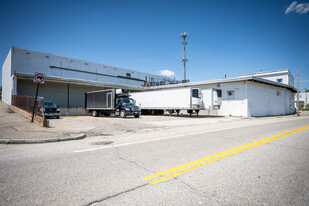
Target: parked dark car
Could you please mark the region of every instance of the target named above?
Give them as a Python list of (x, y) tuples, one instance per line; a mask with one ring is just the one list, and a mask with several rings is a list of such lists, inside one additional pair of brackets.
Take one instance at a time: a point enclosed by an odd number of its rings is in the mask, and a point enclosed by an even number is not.
[(43, 111), (44, 115), (46, 118), (53, 117), (59, 118), (59, 116), (60, 112), (58, 108), (53, 102), (49, 101), (44, 101), (43, 106)]

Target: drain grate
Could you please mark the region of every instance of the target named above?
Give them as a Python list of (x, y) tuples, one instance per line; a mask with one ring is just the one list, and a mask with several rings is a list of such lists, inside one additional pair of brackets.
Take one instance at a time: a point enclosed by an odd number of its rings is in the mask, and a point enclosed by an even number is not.
[(101, 141), (97, 142), (91, 144), (93, 145), (108, 145), (113, 143), (113, 141)]

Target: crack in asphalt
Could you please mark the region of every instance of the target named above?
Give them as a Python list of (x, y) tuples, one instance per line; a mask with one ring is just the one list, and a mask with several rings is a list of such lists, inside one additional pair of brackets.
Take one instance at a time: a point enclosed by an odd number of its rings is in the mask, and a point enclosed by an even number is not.
[(306, 149), (293, 146), (279, 144), (274, 142), (269, 142), (270, 145), (275, 145), (280, 147), (284, 147), (290, 149), (294, 149), (303, 151), (308, 152), (308, 150), (306, 150)]
[(146, 168), (134, 161), (130, 160), (129, 160), (125, 158), (120, 155), (120, 152), (118, 147), (115, 147), (115, 148), (117, 152), (118, 159), (128, 162), (131, 164), (132, 164), (138, 167), (139, 168), (140, 168), (148, 172), (154, 173), (154, 174), (158, 172), (154, 171), (153, 171)]
[(89, 206), (93, 204), (102, 202), (109, 199), (113, 198), (126, 193), (133, 191), (148, 185), (147, 182), (146, 184), (140, 185), (136, 187), (126, 190), (122, 192), (117, 193), (113, 195), (108, 196), (101, 199), (96, 200), (89, 203), (84, 206)]
[(207, 195), (203, 192), (195, 188), (189, 184), (184, 181), (179, 179), (180, 178), (174, 178), (174, 179), (187, 187), (191, 190), (195, 192), (198, 192), (196, 193), (206, 199), (208, 198)]
[[(122, 192), (117, 193), (113, 195), (108, 196), (101, 199), (95, 200), (85, 205), (85, 206), (89, 206), (96, 203), (100, 203), (104, 201), (121, 195), (126, 193), (131, 192), (138, 189), (148, 185), (150, 184), (147, 183), (140, 185), (130, 189), (126, 190)], [(138, 167), (139, 168), (152, 173), (157, 173), (154, 171), (152, 171), (138, 164), (138, 163), (131, 160), (126, 159), (120, 155), (120, 153), (119, 148), (115, 147), (115, 148), (117, 152), (118, 159), (125, 161)]]

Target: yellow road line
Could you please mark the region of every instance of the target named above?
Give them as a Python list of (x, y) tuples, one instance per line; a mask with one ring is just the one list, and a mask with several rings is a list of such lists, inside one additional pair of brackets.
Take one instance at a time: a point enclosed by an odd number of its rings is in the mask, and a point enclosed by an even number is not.
[[(192, 165), (218, 156), (228, 153), (229, 153), (233, 151), (238, 150), (245, 147), (265, 141), (269, 139), (270, 139), (286, 134), (288, 134), (294, 131), (295, 130), (293, 130), (281, 134), (270, 137), (257, 141), (238, 147), (232, 149), (219, 153), (206, 157), (190, 162), (173, 168), (157, 173), (143, 178), (145, 180), (152, 179), (152, 178), (166, 174)], [(299, 129), (301, 129), (300, 127)], [(296, 130), (298, 130), (297, 128)], [(308, 127), (309, 129), (309, 126)]]
[[(219, 153), (187, 163), (167, 170), (142, 178), (145, 180), (151, 179), (155, 177), (161, 176), (178, 170), (180, 171), (171, 174), (149, 182), (149, 184), (155, 184), (171, 178), (192, 170), (197, 168), (224, 158), (232, 155), (249, 149), (266, 143), (275, 140), (289, 135), (306, 129), (309, 129), (309, 125), (304, 127), (296, 129), (283, 133), (273, 136), (257, 141), (238, 147)], [(193, 166), (183, 170), (181, 170), (180, 169), (187, 167), (193, 165), (195, 166)], [(210, 160), (208, 161), (205, 160)], [(202, 163), (199, 162), (204, 162)], [(201, 163), (199, 164), (196, 163)], [(193, 164), (198, 164), (196, 165)]]

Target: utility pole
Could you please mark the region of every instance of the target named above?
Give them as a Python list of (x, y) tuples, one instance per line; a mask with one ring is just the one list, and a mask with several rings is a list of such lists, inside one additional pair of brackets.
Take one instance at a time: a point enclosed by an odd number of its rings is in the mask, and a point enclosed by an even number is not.
[(299, 103), (299, 70), (297, 70), (297, 116), (300, 116), (299, 109), (300, 104)]
[(183, 83), (186, 83), (187, 82), (186, 77), (186, 61), (187, 63), (188, 59), (186, 59), (186, 53), (185, 46), (187, 43), (185, 40), (187, 36), (187, 33), (185, 32), (184, 31), (181, 35), (182, 38), (183, 36), (183, 40), (182, 44), (184, 45), (184, 58), (183, 56), (182, 60), (184, 64), (184, 78)]

